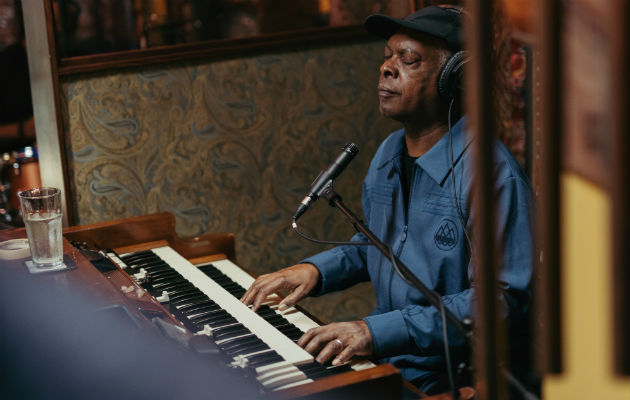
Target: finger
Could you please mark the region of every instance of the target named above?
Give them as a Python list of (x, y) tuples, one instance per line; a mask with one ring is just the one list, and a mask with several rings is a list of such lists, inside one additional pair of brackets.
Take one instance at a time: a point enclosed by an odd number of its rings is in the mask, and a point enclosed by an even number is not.
[(261, 287), (258, 283), (254, 282), (242, 297), (241, 300), (245, 305), (249, 305), (252, 304), (259, 294)]
[(336, 337), (335, 333), (330, 330), (323, 328), (305, 345), (304, 349), (311, 354), (315, 354), (320, 351), (331, 341)]
[(300, 338), (297, 343), (297, 344), (303, 348), (304, 348), (317, 333), (317, 331), (321, 328), (317, 327), (319, 328), (312, 328), (306, 331)]
[(261, 275), (263, 276), (258, 277), (249, 287), (241, 298), (241, 301), (247, 305), (251, 304), (252, 301), (261, 286), (261, 281), (262, 283), (265, 279), (266, 275)]
[(251, 301), (256, 291), (253, 284), (246, 290), (246, 291), (241, 298), (240, 301), (246, 305), (247, 305), (251, 304)]
[(252, 304), (252, 310), (257, 311), (261, 304), (267, 301), (268, 296), (282, 286), (282, 279), (264, 279), (257, 284), (256, 291), (250, 299), (250, 304)]
[(341, 351), (341, 347), (338, 342), (332, 341), (328, 341), (323, 348), (316, 357), (316, 361), (323, 364), (332, 359), (335, 355)]
[(253, 311), (257, 311), (262, 304), (266, 301), (269, 295), (269, 294), (273, 292), (273, 289), (268, 288), (270, 287), (266, 287), (261, 290), (259, 290), (254, 299), (252, 305), (252, 309)]
[(347, 346), (336, 356), (332, 363), (335, 366), (340, 365), (347, 362), (354, 354), (354, 351), (352, 347), (348, 346)]
[(293, 307), (300, 300), (305, 296), (306, 286), (302, 284), (298, 286), (298, 287), (282, 300), (280, 302), (278, 307), (279, 311), (283, 311), (288, 308)]

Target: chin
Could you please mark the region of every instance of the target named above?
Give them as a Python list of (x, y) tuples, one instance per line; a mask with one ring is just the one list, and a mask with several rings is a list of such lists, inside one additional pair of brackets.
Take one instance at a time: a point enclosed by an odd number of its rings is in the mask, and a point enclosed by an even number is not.
[(391, 118), (392, 119), (399, 122), (403, 122), (400, 114), (391, 110), (385, 109), (387, 108), (380, 107), (380, 112), (383, 117)]
[(385, 106), (381, 103), (379, 106), (379, 110), (382, 116), (395, 119), (395, 117), (397, 114), (395, 111), (390, 108), (386, 106)]

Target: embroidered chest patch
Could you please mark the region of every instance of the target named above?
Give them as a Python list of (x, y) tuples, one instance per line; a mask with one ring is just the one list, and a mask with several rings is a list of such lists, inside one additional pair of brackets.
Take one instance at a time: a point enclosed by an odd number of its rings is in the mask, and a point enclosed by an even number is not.
[(442, 250), (449, 250), (453, 249), (456, 245), (458, 241), (458, 233), (456, 224), (450, 219), (444, 218), (440, 223), (437, 228), (434, 236), (434, 240), (437, 247)]

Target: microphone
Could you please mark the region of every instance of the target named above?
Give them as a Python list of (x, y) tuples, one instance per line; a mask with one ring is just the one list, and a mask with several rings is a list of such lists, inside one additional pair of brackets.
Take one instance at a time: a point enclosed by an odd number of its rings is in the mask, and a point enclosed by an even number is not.
[(342, 151), (339, 155), (327, 169), (321, 172), (312, 184), (308, 195), (303, 199), (293, 217), (293, 221), (296, 221), (311, 205), (315, 201), (320, 197), (323, 191), (331, 182), (337, 178), (359, 151), (358, 147), (353, 143), (349, 143), (344, 146)]

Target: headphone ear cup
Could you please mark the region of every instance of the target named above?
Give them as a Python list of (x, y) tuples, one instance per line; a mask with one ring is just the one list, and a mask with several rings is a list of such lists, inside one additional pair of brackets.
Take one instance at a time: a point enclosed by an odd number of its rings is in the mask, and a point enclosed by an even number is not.
[(467, 53), (468, 52), (462, 50), (455, 53), (448, 59), (442, 68), (438, 77), (437, 86), (438, 84), (438, 92), (442, 97), (450, 99), (456, 97), (461, 88), (461, 81), (463, 73), (463, 68), (470, 58)]

